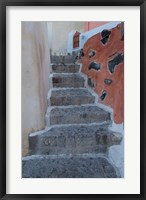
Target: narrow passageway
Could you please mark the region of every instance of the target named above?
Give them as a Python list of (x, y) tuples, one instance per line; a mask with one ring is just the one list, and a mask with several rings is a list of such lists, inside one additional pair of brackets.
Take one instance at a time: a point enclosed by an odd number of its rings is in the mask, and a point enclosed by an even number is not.
[[(48, 78), (51, 80), (53, 86), (48, 93), (48, 108), (46, 114), (46, 128), (41, 131), (29, 134), (29, 156), (23, 157), (22, 161), (23, 163), (23, 177), (28, 178), (103, 178), (115, 178), (120, 177), (119, 171), (117, 169), (109, 160), (107, 155), (109, 146), (121, 144), (122, 136), (119, 132), (111, 131), (109, 128), (112, 123), (111, 113), (99, 107), (98, 108), (94, 94), (86, 86), (85, 79), (81, 72), (80, 65), (76, 63), (73, 56), (60, 56), (52, 58), (52, 72)], [(63, 64), (61, 60), (61, 59), (63, 59)]]

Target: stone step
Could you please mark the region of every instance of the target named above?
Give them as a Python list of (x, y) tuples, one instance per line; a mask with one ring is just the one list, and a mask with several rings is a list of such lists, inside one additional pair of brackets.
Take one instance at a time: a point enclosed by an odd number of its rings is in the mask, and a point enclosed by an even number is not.
[(52, 72), (59, 73), (75, 73), (79, 72), (80, 66), (81, 65), (73, 64), (64, 64), (66, 65), (62, 64), (52, 64)]
[(121, 134), (107, 129), (108, 123), (100, 124), (93, 124), (95, 123), (87, 125), (84, 124), (80, 125), (76, 125), (56, 126), (52, 127), (47, 130), (40, 131), (29, 135), (29, 145), (30, 155), (39, 154), (37, 155), (46, 154), (50, 155), (53, 154), (57, 154), (55, 155), (64, 154), (72, 154), (93, 153), (107, 153), (108, 148), (109, 146), (121, 144), (120, 143), (122, 139), (122, 135)]
[(51, 63), (57, 64), (62, 63), (67, 64), (70, 63), (68, 64), (72, 63), (75, 63), (76, 61), (76, 56), (69, 55), (63, 56), (57, 56), (53, 55), (55, 56), (51, 56)]
[(111, 117), (110, 113), (100, 108), (95, 105), (85, 104), (87, 105), (75, 106), (64, 106), (52, 107), (48, 107), (47, 113), (46, 116), (46, 122), (47, 126), (58, 124), (69, 124), (92, 123), (96, 123), (105, 122), (111, 121)]
[(65, 89), (52, 89), (48, 96), (48, 105), (55, 106), (70, 105), (74, 105), (89, 104), (93, 104), (95, 101), (95, 96), (94, 96), (85, 88), (67, 88)]
[(53, 73), (52, 76), (52, 81), (53, 87), (66, 88), (73, 88), (84, 87), (84, 82), (85, 82), (83, 77), (78, 73)]
[(119, 178), (119, 174), (115, 168), (109, 161), (106, 157), (93, 154), (73, 155), (63, 155), (59, 154), (61, 155), (35, 155), (24, 157), (22, 159), (22, 178)]

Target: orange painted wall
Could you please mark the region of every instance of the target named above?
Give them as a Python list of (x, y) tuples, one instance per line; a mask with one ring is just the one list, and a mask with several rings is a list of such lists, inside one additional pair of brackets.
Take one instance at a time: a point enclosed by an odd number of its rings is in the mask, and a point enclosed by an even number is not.
[(105, 24), (108, 22), (103, 22), (105, 21), (101, 22), (85, 22), (84, 25), (84, 32), (88, 31), (95, 28)]
[[(124, 62), (121, 63), (116, 66), (114, 73), (110, 73), (108, 66), (108, 62), (114, 58), (118, 53), (124, 55), (124, 39), (120, 38), (122, 37), (122, 29), (123, 25), (119, 23), (119, 25), (111, 30), (111, 34), (107, 43), (106, 45), (102, 44), (101, 39), (101, 33), (99, 33), (89, 39), (85, 44), (83, 49), (84, 53), (84, 55), (81, 59), (82, 65), (83, 63), (82, 72), (84, 73), (90, 78), (91, 78), (95, 85), (94, 89), (96, 93), (100, 96), (101, 96), (103, 90), (106, 90), (107, 94), (106, 98), (102, 101), (99, 97), (99, 102), (109, 106), (113, 108), (114, 114), (114, 122), (119, 124), (120, 123), (124, 122)], [(101, 69), (97, 71), (98, 70), (92, 69), (90, 70), (88, 69), (89, 65), (92, 61), (94, 61), (101, 64)], [(91, 58), (89, 58), (89, 52), (91, 49), (96, 51), (96, 55)], [(105, 84), (104, 81), (107, 77), (108, 78), (112, 79), (112, 83), (109, 85)]]

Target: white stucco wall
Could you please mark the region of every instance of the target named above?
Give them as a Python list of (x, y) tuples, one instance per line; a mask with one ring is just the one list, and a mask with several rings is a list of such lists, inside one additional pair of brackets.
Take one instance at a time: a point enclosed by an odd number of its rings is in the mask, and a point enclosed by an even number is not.
[(47, 26), (47, 22), (22, 22), (22, 67), (22, 103), (22, 107), (21, 105), (22, 111), (22, 154), (25, 155), (28, 153), (28, 133), (36, 131), (43, 129), (45, 126), (45, 115), (47, 108), (47, 96), (49, 84), (48, 85), (49, 67), (50, 60), (49, 51), (49, 46)]
[(50, 27), (52, 23), (52, 47), (51, 45), (52, 50), (52, 54), (56, 53), (58, 54), (63, 53), (63, 54), (67, 52), (68, 40), (68, 36), (69, 32), (74, 31), (84, 32), (83, 31), (84, 22), (71, 22), (65, 21), (67, 22), (61, 22), (60, 20), (60, 22), (48, 22), (48, 27)]

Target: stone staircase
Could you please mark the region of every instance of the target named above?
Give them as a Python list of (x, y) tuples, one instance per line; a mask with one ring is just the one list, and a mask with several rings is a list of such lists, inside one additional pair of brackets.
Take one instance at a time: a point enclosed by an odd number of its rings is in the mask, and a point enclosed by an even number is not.
[(85, 86), (85, 80), (80, 71), (80, 67), (78, 64), (74, 64), (72, 57), (67, 57), (62, 60), (58, 57), (54, 58), (56, 63), (52, 63), (52, 72), (50, 76), (53, 87), (48, 94), (48, 107), (46, 115), (46, 126), (45, 130), (29, 134), (29, 145), (30, 155), (26, 157), (22, 158), (22, 177), (27, 178), (116, 178), (120, 176), (116, 168), (112, 165), (108, 159), (107, 153), (110, 146), (120, 144), (122, 137), (120, 133), (111, 131), (109, 128), (112, 122), (110, 113), (98, 107), (95, 101), (95, 97)]

